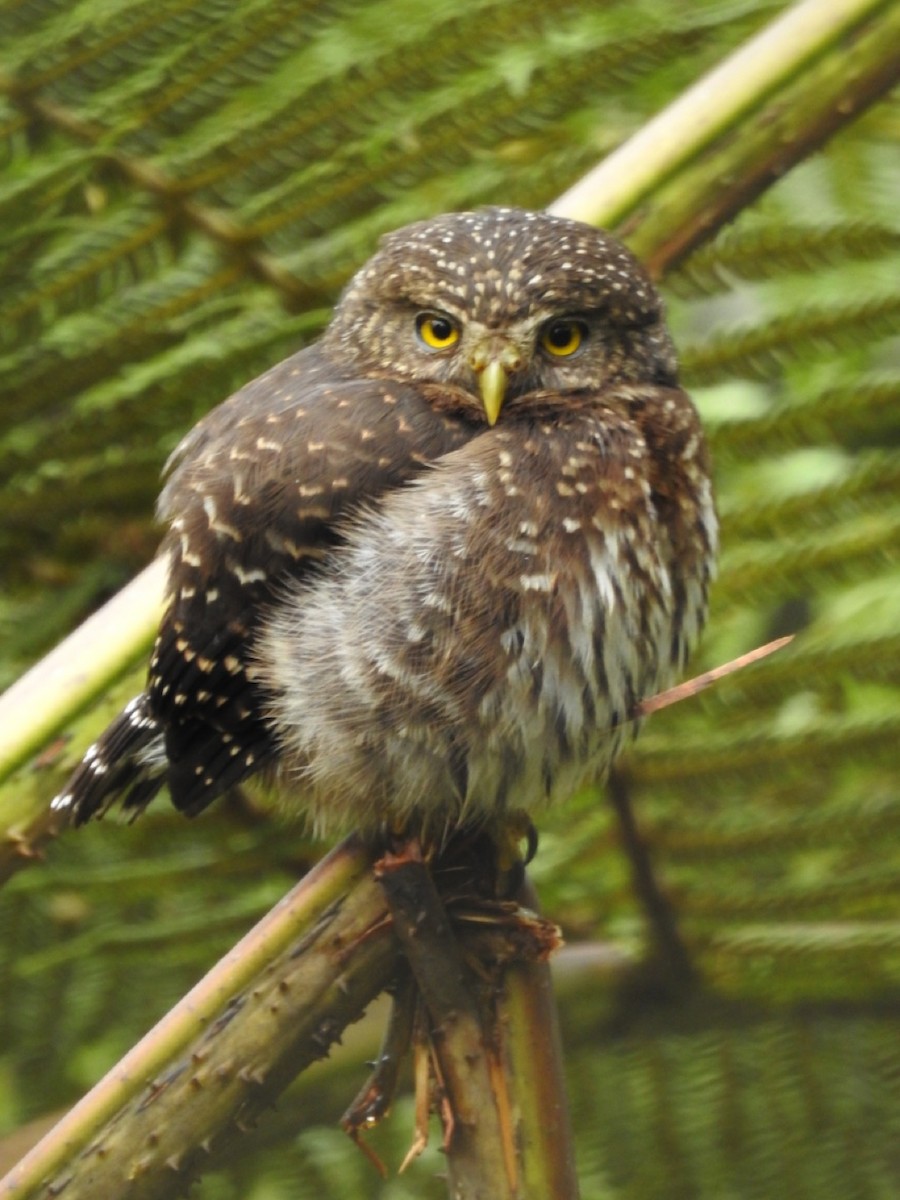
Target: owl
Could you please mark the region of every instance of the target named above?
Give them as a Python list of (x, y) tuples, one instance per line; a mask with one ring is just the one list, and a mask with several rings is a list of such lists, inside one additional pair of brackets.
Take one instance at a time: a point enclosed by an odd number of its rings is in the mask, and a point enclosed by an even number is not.
[(695, 409), (678, 383), (676, 359), (658, 294), (636, 258), (609, 234), (561, 217), (509, 207), (442, 215), (393, 232), (347, 286), (321, 339), (251, 382), (198, 423), (173, 453), (158, 510), (168, 529), (160, 551), (168, 561), (167, 602), (145, 686), (89, 751), (53, 805), (80, 824), (117, 801), (137, 812), (166, 784), (175, 807), (192, 816), (256, 771), (277, 775), (284, 801), (321, 833), (403, 827), (428, 836), (558, 802), (605, 772), (635, 728), (636, 703), (671, 683), (701, 630), (715, 558), (717, 530), (706, 445)]

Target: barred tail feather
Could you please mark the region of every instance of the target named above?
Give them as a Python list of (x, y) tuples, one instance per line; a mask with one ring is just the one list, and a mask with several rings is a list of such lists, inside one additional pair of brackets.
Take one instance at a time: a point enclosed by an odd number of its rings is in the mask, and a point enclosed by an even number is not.
[(75, 825), (80, 825), (105, 812), (118, 800), (126, 808), (141, 811), (153, 798), (165, 782), (167, 763), (160, 726), (149, 710), (149, 698), (144, 692), (131, 701), (85, 754), (64, 788), (51, 802), (51, 810), (70, 814)]

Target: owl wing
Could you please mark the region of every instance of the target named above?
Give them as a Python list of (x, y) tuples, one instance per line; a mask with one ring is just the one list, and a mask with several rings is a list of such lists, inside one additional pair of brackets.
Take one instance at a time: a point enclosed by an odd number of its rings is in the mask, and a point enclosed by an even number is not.
[(342, 538), (341, 528), (351, 512), (414, 476), (431, 461), (473, 436), (465, 424), (438, 413), (420, 388), (387, 380), (344, 378), (316, 345), (281, 363), (217, 407), (188, 434), (170, 459), (168, 480), (159, 499), (159, 516), (170, 525), (160, 551), (169, 561), (167, 604), (152, 654), (146, 691), (129, 705), (92, 748), (54, 805), (71, 810), (79, 823), (121, 797), (124, 807), (142, 809), (165, 782), (176, 807), (192, 815), (271, 759), (276, 748), (265, 714), (269, 704), (251, 663), (253, 641), (265, 610), (289, 580), (300, 581), (319, 569)]

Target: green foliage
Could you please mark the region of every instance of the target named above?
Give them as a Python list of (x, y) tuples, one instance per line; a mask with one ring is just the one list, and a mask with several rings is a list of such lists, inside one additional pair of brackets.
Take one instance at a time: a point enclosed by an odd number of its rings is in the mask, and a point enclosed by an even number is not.
[[(896, 1005), (900, 992), (900, 799), (895, 749), (900, 739), (900, 560), (900, 388), (896, 104), (886, 100), (773, 188), (663, 283), (687, 381), (702, 411), (716, 462), (724, 548), (708, 634), (693, 667), (699, 672), (787, 631), (798, 634), (790, 649), (649, 720), (626, 768), (631, 801), (681, 933), (715, 1004), (656, 1011), (596, 989), (592, 1005), (573, 1001), (572, 1076), (585, 1197), (889, 1196), (896, 1181)], [(157, 472), (179, 437), (213, 402), (317, 333), (340, 284), (382, 231), (430, 211), (496, 201), (541, 206), (784, 5), (756, 0), (611, 0), (437, 2), (108, 0), (6, 2), (0, 9), (0, 503), (2, 680), (7, 682), (151, 556)], [(111, 823), (61, 840), (42, 869), (20, 873), (0, 899), (0, 1117), (9, 1127), (74, 1099), (285, 887), (310, 852), (299, 831), (224, 805), (194, 825), (161, 810), (127, 830)], [(606, 798), (592, 792), (539, 819), (543, 843), (533, 870), (546, 910), (562, 923), (569, 941), (603, 940), (640, 958), (653, 943)], [(437, 1195), (437, 1157), (381, 1190), (332, 1133), (295, 1131), (305, 1102), (301, 1084), (280, 1124), (288, 1145), (241, 1161), (203, 1184), (203, 1196)], [(73, 755), (39, 773), (23, 772), (17, 786), (49, 796)], [(381, 1146), (396, 1166), (409, 1126), (407, 1109)], [(354, 1086), (345, 1075), (326, 1119), (335, 1121)]]

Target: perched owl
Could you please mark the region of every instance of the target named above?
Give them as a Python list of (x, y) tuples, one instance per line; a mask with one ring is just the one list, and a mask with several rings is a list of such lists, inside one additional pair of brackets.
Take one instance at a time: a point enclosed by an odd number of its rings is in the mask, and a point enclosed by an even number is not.
[(117, 800), (139, 810), (166, 784), (176, 807), (193, 816), (226, 789), (260, 769), (277, 770), (286, 799), (320, 831), (406, 826), (427, 833), (561, 800), (605, 771), (634, 726), (635, 703), (671, 683), (702, 626), (717, 545), (707, 450), (693, 404), (681, 388), (660, 299), (641, 266), (617, 240), (589, 226), (540, 212), (492, 208), (422, 221), (391, 234), (349, 284), (322, 339), (247, 385), (199, 423), (174, 453), (158, 510), (169, 528), (160, 552), (169, 560), (168, 602), (151, 661), (148, 684), (89, 751), (54, 805), (82, 823)]

